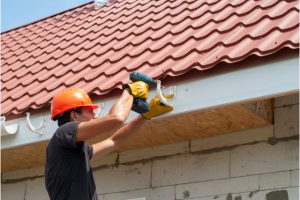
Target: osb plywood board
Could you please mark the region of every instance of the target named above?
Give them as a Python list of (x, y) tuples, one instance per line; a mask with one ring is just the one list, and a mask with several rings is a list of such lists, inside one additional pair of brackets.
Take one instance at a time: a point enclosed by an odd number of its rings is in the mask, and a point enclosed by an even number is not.
[(45, 161), (46, 146), (49, 142), (39, 142), (41, 143), (37, 143), (16, 148), (4, 150), (1, 150), (1, 168), (2, 172), (8, 171), (12, 171), (18, 169), (28, 168), (31, 167), (44, 165)]
[(197, 139), (205, 137), (214, 136), (232, 132), (257, 127), (264, 126), (271, 123), (243, 106), (237, 105), (236, 106), (224, 107), (225, 108), (212, 109), (200, 112), (190, 113), (165, 119), (151, 121), (144, 125), (138, 135), (126, 145), (118, 150), (122, 151), (137, 148), (160, 145), (170, 143), (174, 143), (186, 140)]
[[(272, 100), (265, 100), (258, 103), (249, 103), (242, 105), (234, 105), (184, 114), (167, 118), (148, 121), (140, 130), (134, 138), (125, 145), (118, 149), (118, 151), (123, 151), (127, 150), (172, 143), (224, 134), (236, 131), (257, 127), (264, 126), (272, 123), (273, 110), (272, 107), (273, 103)], [(2, 171), (12, 171), (18, 169), (44, 165), (45, 161), (45, 155), (47, 142), (43, 142), (5, 150), (2, 151), (2, 157), (1, 161)], [(88, 142), (92, 143), (103, 140), (111, 135), (113, 133), (109, 133)], [(263, 105), (259, 110), (257, 105)]]

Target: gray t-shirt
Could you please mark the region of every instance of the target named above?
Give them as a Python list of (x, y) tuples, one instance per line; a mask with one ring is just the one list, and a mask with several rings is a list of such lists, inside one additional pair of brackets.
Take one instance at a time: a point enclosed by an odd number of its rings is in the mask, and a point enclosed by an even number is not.
[(75, 137), (77, 127), (80, 122), (76, 121), (72, 121), (60, 126), (55, 132), (47, 146), (46, 153), (45, 178), (45, 185), (51, 200), (97, 200), (96, 188), (91, 167), (89, 162), (93, 154), (93, 150), (91, 146), (87, 146), (84, 142), (76, 142)]

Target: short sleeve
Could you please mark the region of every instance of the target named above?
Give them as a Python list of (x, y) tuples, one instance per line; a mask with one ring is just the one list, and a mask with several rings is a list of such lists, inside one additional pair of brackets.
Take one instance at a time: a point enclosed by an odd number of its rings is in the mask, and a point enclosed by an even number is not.
[(74, 148), (78, 146), (79, 143), (76, 143), (76, 136), (77, 128), (80, 122), (78, 121), (73, 121), (65, 124), (58, 128), (55, 134), (55, 136), (61, 145), (64, 147)]

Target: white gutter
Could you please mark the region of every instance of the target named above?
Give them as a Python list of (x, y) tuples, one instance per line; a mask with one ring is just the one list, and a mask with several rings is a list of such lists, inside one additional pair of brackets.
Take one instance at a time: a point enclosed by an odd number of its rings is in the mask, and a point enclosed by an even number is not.
[[(298, 92), (299, 90), (299, 58), (294, 56), (274, 62), (257, 64), (248, 67), (236, 68), (236, 70), (229, 69), (210, 74), (209, 73), (199, 78), (176, 82), (176, 90), (174, 102), (174, 110), (162, 116), (164, 117), (202, 110), (231, 104), (240, 103), (248, 101), (275, 97)], [(18, 131), (14, 134), (1, 137), (1, 141), (2, 149), (12, 148), (17, 146), (49, 140), (57, 128), (57, 123), (50, 120), (50, 113), (36, 114), (27, 119), (32, 123), (32, 127), (25, 121), (27, 117), (20, 118), (6, 122), (7, 126), (18, 125)], [(103, 114), (106, 114), (118, 97), (111, 97), (95, 103), (99, 104), (104, 102)], [(128, 121), (138, 115), (132, 112), (129, 117)], [(149, 96), (151, 99), (155, 94), (155, 90), (151, 90)], [(40, 126), (40, 129), (35, 129), (36, 126)], [(46, 120), (45, 124), (41, 123), (44, 120)]]

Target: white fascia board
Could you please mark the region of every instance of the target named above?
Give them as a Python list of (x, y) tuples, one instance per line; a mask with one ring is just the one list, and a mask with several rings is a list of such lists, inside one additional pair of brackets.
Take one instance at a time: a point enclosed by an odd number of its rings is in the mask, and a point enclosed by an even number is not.
[[(184, 81), (178, 81), (175, 83), (176, 89), (174, 108), (172, 112), (165, 114), (160, 117), (165, 117), (217, 107), (231, 104), (240, 103), (248, 101), (269, 98), (299, 92), (299, 57), (293, 57), (287, 58), (274, 62), (258, 64), (254, 66), (239, 68), (235, 70), (223, 71)], [(16, 134), (1, 137), (1, 141), (2, 149), (12, 148), (18, 146), (49, 140), (57, 128), (57, 122), (51, 121), (49, 112), (45, 113), (31, 115), (31, 121), (33, 126), (39, 126), (45, 115), (46, 119), (46, 125), (42, 131), (45, 134), (41, 135), (37, 134), (30, 130), (26, 122), (26, 117), (11, 120), (6, 122), (7, 125), (18, 124), (19, 128)], [(111, 97), (95, 103), (99, 104), (104, 102), (104, 107), (103, 114), (108, 113), (111, 107), (118, 97)], [(138, 115), (132, 111), (127, 121), (132, 119)], [(154, 89), (150, 91), (149, 98), (153, 97), (155, 93)]]

